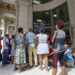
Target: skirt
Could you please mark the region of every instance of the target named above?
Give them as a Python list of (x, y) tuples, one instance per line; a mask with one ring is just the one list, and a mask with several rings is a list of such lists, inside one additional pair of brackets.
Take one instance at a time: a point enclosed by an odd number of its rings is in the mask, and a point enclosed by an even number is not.
[(16, 49), (15, 52), (15, 56), (14, 63), (17, 64), (25, 64), (26, 62), (25, 49)]
[(10, 56), (14, 56), (15, 52), (15, 50), (13, 49), (11, 49)]
[(47, 43), (40, 43), (37, 47), (37, 54), (49, 54), (49, 47)]
[(3, 52), (2, 63), (4, 64), (8, 63), (9, 57), (9, 53), (8, 49), (4, 49)]

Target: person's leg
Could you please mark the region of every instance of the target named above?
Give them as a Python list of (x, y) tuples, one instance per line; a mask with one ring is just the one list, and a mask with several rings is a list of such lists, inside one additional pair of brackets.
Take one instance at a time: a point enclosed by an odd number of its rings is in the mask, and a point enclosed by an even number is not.
[(53, 61), (53, 56), (48, 56), (48, 61), (49, 65), (51, 65), (52, 67)]
[(15, 64), (14, 71), (18, 70), (17, 69), (17, 64)]
[(3, 64), (7, 64), (8, 62), (8, 51), (6, 49), (3, 51), (3, 55), (2, 62)]
[(59, 52), (59, 60), (61, 67), (62, 71), (62, 75), (66, 75), (65, 64), (64, 53), (65, 52), (61, 52), (60, 54)]
[(19, 67), (20, 72), (24, 71), (23, 70), (22, 64), (20, 64)]
[(53, 68), (52, 73), (52, 75), (56, 75), (57, 71), (57, 68)]
[(52, 67), (53, 60), (51, 59), (48, 60), (49, 65), (51, 65)]
[(56, 75), (57, 71), (57, 65), (58, 57), (58, 53), (54, 53), (53, 56), (53, 66), (52, 75)]
[(26, 62), (29, 63), (28, 51), (27, 47), (26, 50)]
[(11, 64), (15, 63), (14, 62), (14, 56), (11, 56)]
[(62, 75), (66, 75), (66, 73), (65, 66), (63, 66), (61, 67), (62, 71)]
[(42, 71), (42, 55), (39, 55), (39, 60), (40, 68)]
[(36, 67), (37, 65), (37, 57), (36, 48), (34, 46), (33, 51), (34, 58), (35, 64)]
[(32, 48), (28, 48), (29, 60), (29, 66), (32, 67)]
[(47, 72), (48, 70), (48, 55), (44, 55), (45, 59), (46, 67)]

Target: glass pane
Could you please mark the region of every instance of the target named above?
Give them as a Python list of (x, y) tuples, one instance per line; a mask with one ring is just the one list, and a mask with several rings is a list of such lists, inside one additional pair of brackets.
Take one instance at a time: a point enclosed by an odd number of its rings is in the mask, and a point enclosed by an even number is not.
[(71, 32), (71, 28), (66, 28), (68, 29), (64, 29), (64, 30), (66, 34), (65, 42), (70, 43), (68, 42), (72, 42), (72, 37)]
[(68, 10), (67, 3), (66, 3), (62, 5), (53, 10), (53, 17), (54, 25), (55, 25), (57, 20), (62, 19), (60, 20), (64, 20), (64, 22), (68, 22), (69, 21), (69, 17)]
[(51, 24), (51, 20), (50, 16), (51, 18), (50, 11), (44, 11), (42, 12), (34, 12), (33, 15), (33, 22), (34, 26), (50, 26)]

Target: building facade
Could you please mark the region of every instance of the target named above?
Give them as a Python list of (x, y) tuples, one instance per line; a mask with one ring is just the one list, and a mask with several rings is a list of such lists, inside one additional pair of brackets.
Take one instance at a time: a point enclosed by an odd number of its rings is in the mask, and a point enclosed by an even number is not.
[[(14, 12), (13, 13), (16, 18), (15, 19), (15, 25), (16, 29), (19, 27), (23, 27), (26, 32), (30, 29), (28, 28), (34, 28), (34, 31), (37, 31), (40, 27), (44, 27), (46, 30), (50, 31), (51, 35), (52, 35), (55, 29), (56, 21), (60, 19), (64, 20), (65, 24), (64, 30), (65, 30), (67, 37), (65, 38), (69, 39), (67, 40), (73, 42), (74, 46), (75, 44), (75, 32), (74, 34), (75, 30), (75, 14), (74, 16), (75, 12), (75, 0), (15, 0), (15, 2), (13, 3), (15, 7), (15, 10), (11, 12), (10, 13)], [(11, 3), (10, 1), (9, 3)], [(1, 9), (0, 11), (2, 11)], [(0, 16), (1, 18), (1, 14)], [(1, 1), (3, 0), (0, 0)]]

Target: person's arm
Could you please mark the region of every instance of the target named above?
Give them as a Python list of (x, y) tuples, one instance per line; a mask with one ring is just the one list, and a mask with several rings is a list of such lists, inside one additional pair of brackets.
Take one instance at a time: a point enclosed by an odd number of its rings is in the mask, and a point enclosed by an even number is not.
[(9, 45), (8, 41), (9, 42), (10, 41), (6, 39), (6, 45), (9, 49), (10, 48)]
[(54, 32), (52, 39), (52, 43), (53, 43), (56, 37), (56, 32)]
[(69, 49), (67, 49), (64, 54), (65, 56), (67, 54), (68, 50)]
[(52, 52), (51, 51), (50, 56), (54, 54), (54, 52)]
[(25, 46), (27, 50), (28, 48), (28, 41), (27, 37), (28, 39), (28, 34), (26, 34)]
[(6, 46), (9, 48), (10, 48), (8, 42), (6, 42)]
[(50, 56), (54, 54), (54, 49), (52, 49), (52, 53), (51, 51)]
[(66, 55), (66, 52), (63, 54)]
[(34, 41), (36, 44), (37, 46), (38, 44), (37, 39), (38, 37), (36, 36), (38, 35), (34, 36)]
[(3, 38), (4, 37), (0, 36), (0, 40), (3, 40)]

